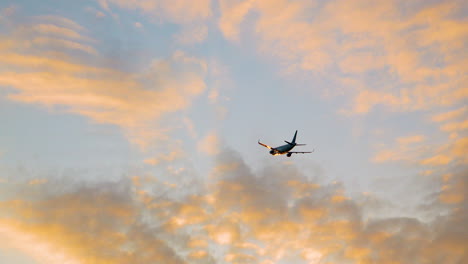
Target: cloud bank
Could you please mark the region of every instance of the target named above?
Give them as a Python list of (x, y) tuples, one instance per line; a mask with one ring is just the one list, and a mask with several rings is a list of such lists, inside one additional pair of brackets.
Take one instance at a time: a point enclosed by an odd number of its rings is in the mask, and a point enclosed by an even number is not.
[[(18, 192), (0, 203), (0, 232), (16, 238), (14, 246), (37, 259), (41, 263), (47, 263), (41, 256), (53, 251), (69, 263), (320, 263), (440, 263), (461, 264), (467, 261), (468, 234), (464, 225), (468, 219), (466, 198), (468, 177), (466, 170), (459, 170), (447, 179), (447, 187), (440, 193), (435, 193), (430, 210), (442, 206), (450, 210), (429, 221), (409, 217), (377, 218), (367, 218), (365, 212), (372, 209), (360, 200), (347, 197), (343, 186), (338, 182), (329, 183), (319, 180), (319, 175), (309, 174), (290, 165), (272, 164), (254, 173), (234, 151), (219, 154), (208, 183), (198, 182), (195, 194), (184, 194), (182, 190), (187, 187), (179, 184), (169, 192), (163, 193), (159, 191), (161, 183), (157, 178), (136, 176), (116, 182), (82, 183), (63, 181), (50, 181), (39, 186), (19, 183), (1, 183), (3, 188), (29, 188), (27, 192)], [(33, 255), (20, 241), (23, 236), (30, 236), (39, 246)]]

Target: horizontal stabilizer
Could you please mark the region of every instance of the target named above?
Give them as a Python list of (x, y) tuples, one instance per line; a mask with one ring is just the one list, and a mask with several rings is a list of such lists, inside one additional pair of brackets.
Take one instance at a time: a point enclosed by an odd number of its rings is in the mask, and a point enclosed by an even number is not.
[(314, 149), (315, 150), (304, 152), (295, 152), (291, 151), (287, 153), (289, 154), (303, 154), (312, 153), (316, 150)]
[(307, 144), (296, 144), (296, 146), (305, 146)]

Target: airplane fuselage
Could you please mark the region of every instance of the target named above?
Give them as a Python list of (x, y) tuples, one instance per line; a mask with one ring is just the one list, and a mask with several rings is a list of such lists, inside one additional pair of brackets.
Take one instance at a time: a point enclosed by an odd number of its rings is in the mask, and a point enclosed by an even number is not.
[(286, 154), (290, 151), (295, 147), (295, 144), (288, 144), (273, 148), (272, 148), (270, 152), (268, 152), (272, 155), (281, 155)]

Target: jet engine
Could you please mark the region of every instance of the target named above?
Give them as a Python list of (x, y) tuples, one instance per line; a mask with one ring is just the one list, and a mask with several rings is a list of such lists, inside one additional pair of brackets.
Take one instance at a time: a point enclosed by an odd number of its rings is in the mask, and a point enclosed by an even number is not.
[(292, 153), (287, 153), (287, 157), (291, 157)]

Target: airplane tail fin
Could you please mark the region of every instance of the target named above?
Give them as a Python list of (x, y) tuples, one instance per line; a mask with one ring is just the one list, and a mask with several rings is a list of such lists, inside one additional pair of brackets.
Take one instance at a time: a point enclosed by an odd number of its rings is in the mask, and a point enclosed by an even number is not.
[(286, 141), (287, 140), (283, 141), (287, 143), (290, 145), (298, 146), (302, 146), (306, 144), (298, 144), (296, 143), (297, 129), (292, 140), (292, 142)]

